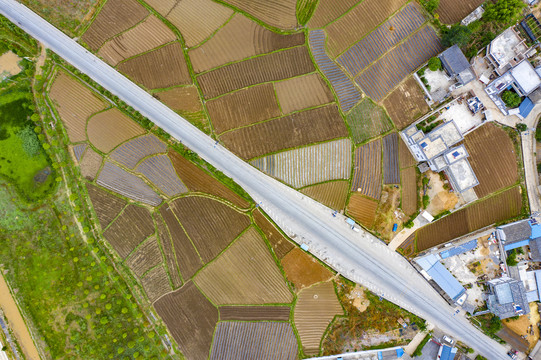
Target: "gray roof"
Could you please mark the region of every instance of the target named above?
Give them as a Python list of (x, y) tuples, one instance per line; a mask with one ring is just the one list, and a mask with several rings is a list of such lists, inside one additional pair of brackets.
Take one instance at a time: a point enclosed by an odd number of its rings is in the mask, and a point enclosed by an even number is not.
[(529, 244), (531, 255), (533, 261), (541, 261), (541, 238), (537, 238), (532, 240), (531, 240)]
[(531, 93), (528, 96), (533, 103), (540, 103), (541, 101), (541, 88), (538, 88)]
[(457, 75), (470, 68), (470, 64), (459, 47), (456, 45), (452, 46), (439, 55), (443, 65), (448, 72), (453, 76)]
[(528, 220), (524, 220), (513, 223), (499, 227), (505, 234), (505, 243), (508, 244), (518, 241), (521, 241), (527, 239), (531, 236), (531, 228)]
[(529, 306), (524, 286), (522, 282), (511, 278), (505, 279), (498, 279), (496, 284), (489, 282), (491, 293), (488, 297), (487, 304), (489, 310), (502, 319), (516, 316), (515, 305), (521, 307), (525, 314), (529, 314)]

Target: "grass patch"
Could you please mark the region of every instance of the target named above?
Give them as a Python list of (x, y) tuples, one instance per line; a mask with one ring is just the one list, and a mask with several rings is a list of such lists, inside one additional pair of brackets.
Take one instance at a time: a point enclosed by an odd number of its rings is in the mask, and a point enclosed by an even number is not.
[(297, 2), (296, 15), (298, 21), (300, 25), (306, 25), (306, 24), (312, 16), (317, 6), (319, 0), (298, 0)]
[(383, 108), (374, 103), (371, 99), (366, 98), (354, 107), (348, 115), (346, 115), (346, 119), (351, 131), (353, 139), (357, 144), (364, 142), (374, 137), (389, 131), (392, 130), (393, 126), (391, 120)]

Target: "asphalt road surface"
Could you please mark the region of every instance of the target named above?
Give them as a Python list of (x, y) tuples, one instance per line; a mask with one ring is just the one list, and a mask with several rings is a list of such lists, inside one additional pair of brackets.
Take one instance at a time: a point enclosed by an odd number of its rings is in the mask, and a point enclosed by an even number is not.
[(407, 261), (368, 232), (353, 232), (341, 216), (332, 217), (331, 210), (260, 172), (231, 153), (202, 132), (64, 34), (24, 6), (13, 0), (0, 0), (0, 12), (77, 68), (127, 103), (198, 154), (211, 164), (232, 178), (248, 192), (254, 199), (295, 242), (308, 244), (309, 251), (346, 277), (367, 287), (374, 292), (426, 319), (451, 335), (475, 348), (479, 353), (491, 360), (507, 359), (506, 351), (503, 346), (481, 333), (444, 301)]

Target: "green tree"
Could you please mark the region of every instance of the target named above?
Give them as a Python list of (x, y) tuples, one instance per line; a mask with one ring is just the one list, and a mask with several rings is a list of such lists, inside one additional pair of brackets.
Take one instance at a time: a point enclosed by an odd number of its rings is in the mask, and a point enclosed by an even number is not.
[(422, 3), (424, 7), (429, 13), (433, 14), (438, 7), (439, 5), (440, 0), (424, 0)]
[(442, 39), (442, 44), (446, 47), (452, 46), (456, 44), (460, 47), (464, 47), (470, 43), (472, 33), (471, 29), (466, 26), (455, 24), (451, 28), (446, 30), (443, 34)]
[(502, 100), (508, 108), (515, 108), (519, 106), (521, 102), (521, 98), (520, 97), (516, 92), (508, 90), (506, 90), (502, 93), (501, 98)]
[(40, 142), (36, 134), (32, 128), (27, 126), (17, 132), (17, 136), (21, 139), (22, 143), (22, 147), (27, 154), (32, 157), (37, 155), (40, 153), (41, 147)]
[(521, 15), (522, 11), (526, 6), (524, 2), (520, 0), (499, 0), (495, 3), (489, 2), (488, 1), (485, 7), (485, 11), (483, 15), (483, 19), (488, 22), (493, 21), (499, 22), (508, 25), (512, 23)]
[(516, 125), (516, 129), (520, 132), (526, 131), (527, 129), (527, 125), (523, 123), (519, 123)]
[(428, 62), (428, 68), (432, 71), (442, 70), (442, 65), (441, 60), (437, 57), (432, 57)]

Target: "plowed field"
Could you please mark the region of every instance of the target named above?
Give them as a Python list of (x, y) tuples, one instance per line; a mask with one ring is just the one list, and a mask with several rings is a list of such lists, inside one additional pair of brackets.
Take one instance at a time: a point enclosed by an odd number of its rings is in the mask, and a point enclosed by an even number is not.
[(151, 302), (155, 301), (155, 300), (169, 292), (172, 291), (167, 273), (163, 266), (158, 266), (149, 271), (140, 281), (147, 296)]
[(280, 150), (333, 139), (348, 136), (348, 132), (336, 106), (331, 105), (293, 114), (288, 116), (225, 133), (220, 138), (228, 148), (244, 159), (249, 159)]
[(196, 196), (190, 196), (174, 200), (170, 205), (172, 210), (180, 221), (204, 262), (209, 262), (215, 257), (237, 237), (244, 229), (250, 225), (250, 219), (245, 215), (218, 201), (204, 197)]
[(151, 16), (133, 28), (106, 42), (101, 48), (98, 53), (107, 62), (114, 67), (121, 61), (141, 53), (148, 51), (166, 43), (174, 41), (176, 38), (175, 34), (160, 20), (156, 16)]
[(160, 264), (163, 260), (162, 255), (156, 236), (152, 236), (134, 250), (132, 254), (126, 259), (125, 264), (135, 273), (137, 277), (141, 277), (150, 269)]
[(87, 120), (91, 115), (106, 108), (106, 104), (102, 99), (97, 97), (94, 92), (77, 80), (66, 73), (61, 71), (57, 73), (49, 92), (49, 97), (53, 102), (58, 113), (65, 126), (68, 135), (71, 142), (77, 142), (86, 140), (86, 133), (85, 131)]
[(201, 101), (196, 87), (192, 86), (186, 87), (179, 87), (167, 90), (160, 92), (154, 94), (155, 97), (173, 110), (176, 111), (184, 111), (194, 113), (202, 110)]
[(364, 0), (352, 10), (336, 21), (326, 27), (326, 31), (328, 35), (328, 51), (331, 57), (336, 57), (361, 38), (376, 27), (395, 12), (407, 2), (404, 0), (388, 0), (384, 2), (377, 0)]
[(265, 236), (271, 245), (274, 252), (279, 259), (283, 258), (286, 254), (294, 248), (294, 245), (287, 239), (282, 234), (260, 211), (259, 209), (253, 212), (253, 216), (255, 224), (262, 230)]
[(303, 346), (305, 354), (310, 354), (317, 355), (319, 351), (321, 340), (327, 327), (332, 321), (335, 315), (343, 315), (343, 310), (340, 303), (337, 298), (334, 287), (333, 282), (325, 282), (303, 290), (299, 293), (297, 302), (295, 306), (294, 315), (295, 325)]
[(207, 38), (230, 18), (234, 11), (229, 8), (210, 0), (183, 0), (176, 3), (176, 4), (166, 17), (169, 21), (179, 29), (183, 36), (188, 47), (195, 46)]
[(460, 21), (479, 6), (486, 2), (482, 0), (441, 0), (438, 8), (436, 12), (440, 17), (441, 21), (446, 24), (453, 24)]
[(290, 79), (275, 83), (276, 94), (281, 107), (284, 114), (323, 104), (327, 104), (334, 101), (333, 95), (329, 88), (318, 73), (301, 76), (296, 78)]
[(328, 280), (333, 276), (332, 272), (319, 263), (318, 260), (309, 255), (299, 248), (296, 247), (283, 258), (281, 262), (285, 273), (289, 281), (292, 282), (297, 290), (307, 287), (319, 282)]
[(188, 359), (207, 359), (209, 352), (215, 327), (218, 320), (218, 310), (203, 296), (191, 281), (176, 291), (166, 295), (155, 302), (154, 306), (159, 316), (163, 319), (173, 337), (178, 344), (183, 355)]
[(164, 16), (168, 14), (172, 9), (177, 2), (177, 0), (146, 0), (145, 2), (153, 8), (160, 14)]
[(409, 150), (407, 146), (401, 137), (399, 140), (399, 162), (400, 168), (404, 168), (413, 166), (417, 164), (416, 160), (415, 159)]
[(201, 192), (217, 196), (229, 201), (240, 208), (245, 208), (249, 207), (249, 203), (222, 183), (212, 177), (194, 164), (177, 153), (178, 152), (170, 151), (169, 155), (176, 170), (183, 183), (191, 190), (195, 192)]
[(214, 304), (254, 304), (277, 303), (289, 303), (294, 299), (278, 267), (263, 240), (255, 228), (251, 228), (246, 232), (229, 248), (220, 256), (197, 274), (194, 281), (198, 286)]
[(315, 11), (308, 23), (308, 28), (316, 28), (323, 27), (332, 21), (333, 21), (339, 17), (352, 7), (360, 1), (356, 0), (343, 0), (339, 1), (331, 0), (319, 0)]
[(278, 105), (272, 83), (267, 83), (251, 87), (210, 100), (206, 103), (208, 112), (215, 130), (218, 134), (228, 130), (248, 125), (272, 118), (277, 117), (281, 115), (280, 109)]
[(192, 49), (189, 53), (195, 72), (202, 72), (230, 62), (237, 61), (260, 54), (268, 53), (274, 51), (285, 48), (301, 45), (306, 41), (303, 33), (288, 35), (284, 35), (273, 32), (265, 28), (241, 14), (235, 14), (233, 18), (210, 39), (199, 47)]
[(341, 210), (345, 207), (350, 186), (348, 181), (333, 181), (303, 188), (300, 192), (311, 197), (317, 201), (335, 210)]
[(358, 144), (366, 141), (372, 138), (387, 132), (394, 128), (389, 117), (386, 113), (384, 109), (373, 102), (370, 99), (366, 98), (352, 109), (350, 113), (346, 115), (346, 119), (350, 127), (354, 141)]
[(93, 206), (102, 229), (106, 228), (120, 212), (126, 204), (126, 201), (94, 185), (87, 183), (86, 185), (89, 196)]
[(132, 27), (144, 19), (150, 12), (136, 0), (118, 0), (116, 1), (110, 1), (106, 2), (90, 26), (80, 39), (89, 46), (92, 51), (97, 51), (106, 40)]
[(224, 306), (220, 308), (220, 321), (233, 320), (247, 321), (252, 320), (272, 320), (289, 321), (290, 307), (284, 306)]
[(83, 177), (89, 180), (94, 180), (102, 164), (102, 156), (95, 152), (92, 148), (88, 148), (85, 152), (82, 159), (80, 163), (80, 170)]
[(352, 183), (352, 191), (357, 191), (360, 193), (378, 200), (381, 196), (382, 178), (382, 157), (381, 142), (380, 140), (376, 140), (357, 148), (355, 152), (354, 173)]
[(118, 70), (126, 75), (131, 79), (149, 89), (166, 88), (178, 85), (188, 85), (193, 83), (188, 70), (180, 43), (176, 42), (128, 60), (118, 65)]
[(307, 49), (305, 45), (281, 51), (235, 63), (216, 69), (198, 76), (198, 80), (204, 95), (208, 99), (249, 86), (264, 82), (275, 81), (281, 80), (312, 72), (315, 70)]
[(176, 257), (171, 240), (168, 229), (161, 217), (161, 216), (155, 213), (155, 216), (157, 231), (165, 259), (165, 263), (167, 267), (174, 289), (181, 287), (182, 283)]
[(400, 184), (399, 167), (399, 153), (398, 145), (399, 137), (397, 133), (392, 133), (382, 138), (383, 152), (384, 183), (385, 184)]
[(414, 214), (417, 209), (418, 198), (417, 179), (417, 172), (416, 167), (412, 167), (401, 170), (402, 201), (402, 209), (406, 215), (410, 216)]
[(114, 149), (115, 147), (129, 139), (143, 134), (144, 130), (135, 122), (117, 108), (113, 108), (97, 114), (88, 120), (87, 129), (88, 140), (98, 149), (106, 153), (107, 153)]
[(166, 155), (154, 155), (156, 156), (149, 157), (145, 159), (137, 166), (136, 170), (143, 175), (157, 188), (168, 197), (172, 197), (184, 193), (188, 192), (187, 188), (180, 180), (168, 156)]
[(349, 203), (347, 207), (347, 213), (349, 214), (356, 220), (367, 228), (371, 228), (373, 226), (376, 214), (378, 203), (359, 194), (353, 193), (350, 198)]
[(155, 232), (153, 221), (149, 211), (145, 208), (133, 205), (129, 205), (122, 213), (109, 227), (103, 234), (106, 239), (113, 247), (122, 258), (126, 258), (133, 250), (140, 243)]
[(269, 25), (281, 29), (288, 30), (295, 29), (297, 25), (296, 10), (296, 0), (277, 0), (273, 1), (263, 0), (227, 0), (226, 2), (235, 7), (242, 10)]
[(504, 192), (477, 202), (439, 220), (418, 230), (416, 243), (417, 251), (422, 251), (464, 235), (471, 232), (497, 222), (516, 217), (520, 214), (522, 206), (522, 199), (519, 186), (516, 186)]
[(395, 125), (398, 129), (402, 129), (409, 125), (416, 119), (422, 116), (430, 110), (424, 98), (425, 94), (416, 81), (411, 75), (405, 82), (400, 85), (385, 99), (383, 103)]
[(478, 197), (482, 198), (496, 191), (509, 186), (517, 182), (519, 178), (518, 171), (518, 162), (513, 143), (506, 131), (491, 123), (488, 123), (465, 136), (464, 144), (470, 156), (469, 161), (476, 176), (480, 183), (474, 189)]

